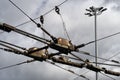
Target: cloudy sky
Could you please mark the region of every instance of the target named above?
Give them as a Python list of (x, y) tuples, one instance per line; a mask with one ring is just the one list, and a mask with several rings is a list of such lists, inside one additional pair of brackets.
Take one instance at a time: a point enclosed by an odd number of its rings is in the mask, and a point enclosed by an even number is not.
[[(115, 33), (120, 31), (120, 20), (119, 22), (120, 16), (120, 0), (69, 0), (61, 6), (60, 7), (60, 11), (62, 15), (65, 22), (66, 27), (70, 37), (73, 43), (76, 44), (86, 43), (90, 41), (94, 40), (94, 17), (89, 17), (83, 14), (86, 13), (85, 9), (91, 7), (91, 6), (100, 7), (102, 6), (108, 9), (106, 11), (97, 17), (97, 32), (98, 38), (101, 38)], [(0, 71), (0, 79), (3, 80), (74, 80), (75, 76), (72, 74), (47, 63), (43, 62), (33, 62), (35, 63), (26, 64), (16, 67), (15, 67)], [(11, 0), (16, 4), (32, 18), (36, 18), (50, 10), (55, 6), (63, 2), (65, 0)], [(3, 22), (16, 26), (24, 22), (30, 20), (24, 15), (9, 2), (9, 0), (0, 0), (0, 21)], [(98, 42), (98, 55), (102, 57), (107, 59), (115, 54), (120, 52), (120, 34), (115, 36)], [(63, 26), (59, 15), (56, 14), (54, 10), (52, 12), (44, 16), (45, 20), (44, 27), (52, 34), (57, 37), (62, 37), (67, 38), (64, 34)], [(5, 32), (0, 34), (0, 40), (8, 41), (9, 42), (28, 48), (35, 46), (37, 47), (41, 47), (41, 43), (27, 37), (21, 35), (14, 32), (8, 33)], [(0, 52), (0, 67), (1, 67), (17, 63), (30, 59), (26, 57), (1, 51)], [(18, 28), (26, 31), (39, 36), (42, 36), (42, 31), (39, 29), (32, 22), (27, 24), (18, 27)], [(84, 75), (92, 80), (95, 80), (95, 73), (86, 69), (70, 68), (76, 72), (76, 73), (81, 74), (86, 73), (84, 72), (89, 71), (88, 73), (84, 74)], [(94, 55), (94, 44), (90, 44), (85, 47), (80, 49), (81, 50), (86, 51), (93, 55)], [(99, 80), (113, 80), (109, 78), (100, 74), (99, 76)], [(120, 68), (116, 67), (112, 67), (104, 66), (111, 70), (118, 71), (120, 72)], [(81, 56), (85, 58), (90, 58), (88, 59), (94, 60), (93, 58), (79, 54), (78, 56)], [(120, 59), (120, 55), (118, 55), (111, 59), (114, 59), (119, 61)], [(120, 78), (119, 77), (111, 76), (117, 80), (119, 80)], [(76, 80), (84, 80), (86, 79), (80, 78), (76, 78)], [(69, 67), (67, 66), (63, 66), (68, 69), (69, 69)], [(39, 19), (35, 21), (39, 22)]]

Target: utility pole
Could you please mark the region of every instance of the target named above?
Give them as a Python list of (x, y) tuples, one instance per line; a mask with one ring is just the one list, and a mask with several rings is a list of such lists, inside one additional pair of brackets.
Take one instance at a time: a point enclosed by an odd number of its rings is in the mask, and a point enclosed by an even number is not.
[[(103, 14), (101, 13), (107, 10), (107, 8), (101, 7), (97, 7), (91, 6), (93, 7), (88, 7), (90, 8), (85, 10), (89, 12), (84, 14), (90, 16), (88, 17), (94, 16), (94, 22), (95, 36), (95, 57), (96, 67), (97, 65), (97, 61), (98, 63), (97, 58), (98, 54), (97, 45), (97, 15)], [(98, 72), (96, 72), (96, 80), (98, 80)]]

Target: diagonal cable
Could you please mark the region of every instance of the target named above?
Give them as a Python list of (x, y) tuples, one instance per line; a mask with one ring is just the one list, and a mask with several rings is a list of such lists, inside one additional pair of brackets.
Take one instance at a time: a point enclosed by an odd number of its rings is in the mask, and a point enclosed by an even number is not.
[(60, 17), (62, 21), (64, 31), (66, 35), (70, 42), (71, 40), (68, 33), (66, 28), (65, 21), (64, 21), (62, 16), (60, 12), (60, 10), (58, 6), (55, 6), (55, 11)]
[[(27, 21), (22, 23), (16, 26), (17, 27), (24, 25), (31, 22), (31, 20), (29, 20)], [(47, 15), (48, 14), (54, 10), (56, 8), (52, 8), (52, 9), (43, 14), (43, 16)], [(69, 0), (66, 0), (64, 1), (58, 5), (56, 6), (60, 6), (67, 2)], [(36, 20), (40, 18), (41, 17), (37, 17), (37, 18), (32, 19), (35, 20)]]

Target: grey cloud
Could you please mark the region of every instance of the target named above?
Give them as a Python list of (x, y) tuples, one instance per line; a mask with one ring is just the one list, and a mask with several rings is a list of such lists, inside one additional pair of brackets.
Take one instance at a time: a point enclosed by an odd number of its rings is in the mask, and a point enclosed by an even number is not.
[[(73, 0), (69, 1), (64, 5), (60, 7), (62, 14), (63, 17), (66, 24), (67, 29), (69, 30), (68, 33), (69, 33), (73, 43), (77, 45), (78, 44), (89, 42), (89, 41), (94, 40), (94, 21), (93, 23), (94, 18), (92, 17), (90, 18), (84, 15), (85, 11), (85, 8), (89, 8), (87, 7), (91, 6), (90, 1), (86, 0), (84, 2), (84, 4), (82, 0)], [(43, 64), (45, 63), (37, 62), (39, 63), (34, 63), (22, 65), (21, 66), (2, 71), (0, 73), (1, 80), (27, 80), (67, 80), (73, 80), (71, 76), (74, 76), (71, 74), (67, 73), (60, 69), (53, 67), (54, 66)], [(112, 14), (109, 14), (109, 9), (108, 12), (104, 13), (98, 17), (98, 32), (99, 30), (98, 37), (100, 38), (106, 36), (115, 32), (119, 31), (119, 24), (118, 19), (119, 21), (119, 15), (116, 15), (112, 16)], [(0, 6), (1, 11), (4, 11), (0, 15), (4, 20), (5, 18), (5, 22), (15, 24), (20, 23), (28, 19), (20, 12), (14, 7), (9, 4), (8, 1), (1, 1), (1, 7)], [(45, 23), (44, 25), (45, 27), (49, 32), (57, 37), (61, 36), (65, 37), (63, 33), (63, 29), (61, 21), (59, 15), (55, 14), (55, 12), (54, 11), (49, 14), (50, 15), (45, 16)], [(107, 57), (105, 56), (109, 57), (114, 54), (114, 52), (118, 51), (119, 49), (119, 36), (116, 36), (116, 37), (108, 39), (98, 42), (98, 46), (99, 55), (105, 58)], [(52, 0), (47, 3), (47, 0), (44, 2), (43, 0), (43, 3), (40, 3), (40, 0), (35, 0), (37, 1), (31, 0), (24, 0), (20, 1), (12, 0), (16, 2), (28, 15), (35, 16), (37, 15), (33, 13), (37, 12), (37, 9), (41, 9), (41, 5), (45, 10), (48, 10), (47, 6), (49, 7)], [(14, 32), (9, 34), (7, 33), (2, 34), (2, 36), (0, 36), (0, 40), (1, 39), (14, 43), (22, 45), (20, 46), (28, 47), (28, 48), (32, 46), (40, 46), (39, 42), (34, 41), (28, 38), (18, 35)], [(9, 64), (19, 62), (20, 60), (27, 59), (26, 57), (18, 56), (13, 55), (15, 54), (8, 55), (8, 53), (1, 52), (1, 53), (5, 53), (0, 56), (0, 66), (8, 65)], [(31, 23), (20, 27), (19, 28), (40, 36), (42, 36), (41, 31), (40, 29), (36, 29), (36, 26), (33, 24)], [(94, 55), (94, 44), (92, 44), (80, 49), (81, 50), (89, 52)], [(94, 80), (94, 72), (89, 71), (91, 72), (85, 75)], [(79, 56), (85, 59), (88, 58), (88, 56), (77, 54)], [(103, 80), (107, 80), (109, 78), (104, 77)], [(109, 3), (113, 1), (111, 0), (107, 1), (105, 1)], [(80, 74), (85, 71), (80, 70)], [(94, 60), (93, 58), (89, 57), (89, 58), (89, 59)], [(4, 4), (3, 6), (2, 4), (3, 2)], [(85, 80), (83, 79), (79, 78), (82, 80)], [(57, 2), (55, 0), (53, 1)], [(113, 14), (115, 13), (113, 12), (112, 12)], [(59, 0), (62, 1), (64, 0)], [(18, 19), (19, 21), (16, 20)], [(12, 22), (11, 20), (12, 18)], [(10, 59), (10, 63), (9, 61)], [(4, 62), (5, 60), (5, 64)]]

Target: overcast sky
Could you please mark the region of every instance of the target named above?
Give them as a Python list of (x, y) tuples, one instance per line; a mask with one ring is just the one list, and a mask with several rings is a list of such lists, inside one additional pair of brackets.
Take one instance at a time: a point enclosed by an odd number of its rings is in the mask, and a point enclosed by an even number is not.
[[(101, 38), (115, 33), (120, 31), (120, 20), (119, 22), (120, 16), (120, 0), (68, 0), (68, 1), (61, 6), (60, 5), (60, 9), (61, 15), (62, 15), (65, 22), (66, 27), (73, 44), (77, 44), (86, 43), (90, 41), (94, 40), (94, 17), (89, 17), (83, 14), (86, 13), (85, 9), (90, 7), (92, 6), (99, 7), (103, 6), (103, 7), (107, 8), (107, 10), (97, 17), (97, 32), (98, 38)], [(60, 69), (54, 66), (44, 62), (33, 62), (33, 63), (21, 65), (22, 66), (15, 67), (0, 71), (0, 80), (73, 80), (76, 76), (70, 73)], [(16, 4), (32, 18), (36, 18), (45, 13), (56, 6), (57, 5), (64, 1), (65, 0), (11, 0)], [(24, 22), (29, 20), (28, 18), (12, 5), (9, 1), (10, 0), (0, 0), (0, 21), (3, 22), (16, 26)], [(98, 54), (99, 56), (104, 58), (108, 58), (117, 53), (120, 52), (120, 35), (115, 36), (98, 42)], [(56, 14), (55, 11), (53, 11), (47, 15), (44, 16), (45, 20), (44, 27), (52, 34), (57, 37), (62, 37), (67, 38), (64, 34), (63, 26), (59, 15)], [(3, 32), (5, 33), (0, 34), (0, 40), (8, 41), (9, 42), (28, 48), (35, 46), (37, 47), (41, 47), (41, 43), (27, 37), (21, 35), (14, 32), (9, 33)], [(0, 51), (0, 67), (1, 67), (13, 64), (24, 61), (31, 58), (29, 58), (19, 55), (13, 54), (2, 51)], [(32, 22), (18, 27), (18, 28), (26, 31), (39, 36), (42, 36), (42, 31), (39, 29)], [(95, 80), (95, 73), (86, 69), (71, 68), (73, 70), (77, 73), (79, 74), (83, 74), (84, 72), (89, 71), (85, 76), (91, 79), (91, 80)], [(94, 55), (94, 44), (91, 44), (79, 50), (81, 50), (86, 51), (93, 55)], [(104, 66), (108, 69), (120, 72), (120, 68), (116, 67), (112, 67)], [(99, 80), (113, 80), (109, 78), (100, 74), (99, 75)], [(79, 54), (78, 56), (81, 56), (86, 59), (87, 58), (94, 60), (93, 58)], [(120, 55), (111, 58), (119, 61), (120, 59)], [(117, 80), (120, 80), (120, 78), (119, 77), (111, 76)], [(86, 79), (80, 78), (75, 79), (78, 80), (84, 80)], [(67, 66), (63, 66), (68, 69), (70, 68), (68, 66)], [(39, 22), (39, 19), (35, 21)], [(46, 36), (49, 40), (48, 36)]]

